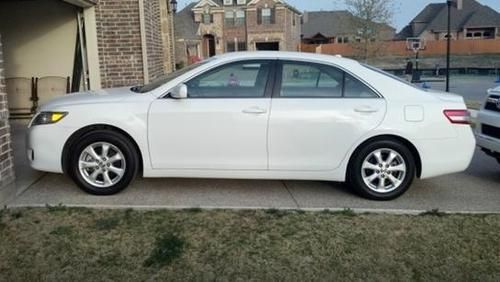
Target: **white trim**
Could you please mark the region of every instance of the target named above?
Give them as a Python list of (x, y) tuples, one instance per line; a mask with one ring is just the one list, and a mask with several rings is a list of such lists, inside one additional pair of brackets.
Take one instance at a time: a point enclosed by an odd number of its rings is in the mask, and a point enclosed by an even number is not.
[[(257, 4), (257, 3), (261, 1), (259, 0), (253, 0), (247, 4), (248, 6)], [(274, 0), (274, 2), (283, 4), (285, 3), (281, 0)]]
[(139, 12), (140, 24), (141, 42), (142, 56), (143, 66), (143, 70), (144, 84), (150, 83), (149, 82), (149, 71), (148, 67), (147, 50), (146, 30), (145, 23), (144, 2), (144, 0), (139, 0)]
[(197, 8), (201, 8), (206, 5), (207, 5), (207, 4), (211, 6), (220, 7), (218, 4), (211, 0), (202, 0), (198, 2), (193, 8), (193, 9)]
[(84, 10), (84, 23), (86, 40), (87, 54), (89, 76), (90, 88), (92, 90), (101, 89), (102, 86), (101, 81), (100, 66), (98, 49), (97, 30), (96, 26), (95, 7), (91, 7)]

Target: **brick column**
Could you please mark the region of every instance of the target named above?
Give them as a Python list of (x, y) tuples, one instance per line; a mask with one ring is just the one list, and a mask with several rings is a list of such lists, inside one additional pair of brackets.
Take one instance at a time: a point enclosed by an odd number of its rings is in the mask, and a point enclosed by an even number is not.
[(11, 141), (8, 105), (7, 100), (7, 96), (4, 77), (4, 68), (2, 46), (2, 39), (0, 34), (0, 189), (9, 184), (13, 182), (15, 178), (14, 169), (13, 157), (13, 153), (11, 145)]

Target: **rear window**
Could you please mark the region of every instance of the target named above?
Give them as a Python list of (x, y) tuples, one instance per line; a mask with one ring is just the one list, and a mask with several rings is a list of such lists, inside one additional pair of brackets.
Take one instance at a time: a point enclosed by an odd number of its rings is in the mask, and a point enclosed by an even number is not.
[(391, 78), (407, 85), (417, 89), (427, 91), (427, 89), (422, 88), (403, 79), (397, 76), (385, 71), (380, 69), (366, 64), (362, 64), (365, 68), (369, 69), (383, 75)]

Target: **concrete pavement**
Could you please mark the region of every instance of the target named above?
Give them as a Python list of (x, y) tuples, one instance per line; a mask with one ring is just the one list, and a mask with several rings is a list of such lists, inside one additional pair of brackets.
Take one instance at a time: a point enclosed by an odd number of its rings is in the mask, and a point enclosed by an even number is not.
[(297, 209), (313, 210), (349, 208), (360, 211), (414, 213), (434, 209), (452, 212), (489, 212), (500, 213), (500, 165), (494, 160), (477, 151), (471, 166), (466, 172), (427, 180), (416, 180), (412, 188), (402, 197), (390, 202), (376, 202), (363, 199), (353, 194), (345, 184), (314, 181), (281, 181), (247, 180), (193, 179), (138, 179), (128, 188), (118, 195), (105, 197), (92, 196), (81, 191), (66, 176), (54, 174), (43, 174), (33, 171), (27, 166), (23, 155), (24, 139), (22, 135), (24, 124), (15, 121), (13, 128), (15, 140), (16, 166), (18, 178), (17, 193), (7, 204), (11, 207), (56, 205), (117, 208), (131, 207), (136, 208), (232, 208), (236, 209), (257, 208)]

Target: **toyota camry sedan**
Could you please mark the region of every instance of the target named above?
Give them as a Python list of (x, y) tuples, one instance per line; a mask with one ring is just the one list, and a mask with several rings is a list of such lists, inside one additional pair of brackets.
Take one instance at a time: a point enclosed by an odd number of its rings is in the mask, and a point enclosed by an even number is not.
[(271, 179), (314, 180), (346, 182), (360, 195), (375, 200), (391, 200), (401, 195), (409, 188), (416, 177), (423, 179), (466, 170), (471, 160), (476, 144), (469, 122), (469, 114), (461, 96), (420, 89), (378, 69), (341, 57), (314, 54), (275, 52), (241, 52), (217, 56), (180, 70), (145, 85), (72, 94), (57, 98), (42, 106), (29, 125), (27, 140), (27, 153), (31, 166), (37, 170), (67, 174), (86, 192), (99, 195), (115, 194), (128, 186), (138, 174), (148, 177)]

